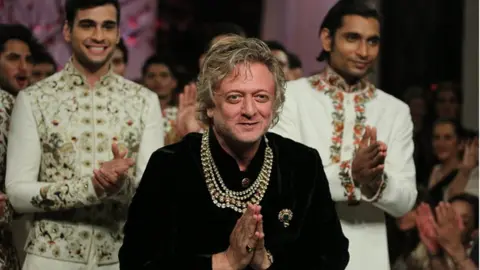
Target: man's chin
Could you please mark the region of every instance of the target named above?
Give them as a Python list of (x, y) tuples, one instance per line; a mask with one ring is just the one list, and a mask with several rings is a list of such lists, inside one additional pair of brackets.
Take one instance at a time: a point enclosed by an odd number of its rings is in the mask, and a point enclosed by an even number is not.
[(242, 132), (235, 137), (236, 141), (242, 144), (249, 145), (249, 144), (253, 144), (257, 142), (261, 139), (264, 134), (259, 132)]

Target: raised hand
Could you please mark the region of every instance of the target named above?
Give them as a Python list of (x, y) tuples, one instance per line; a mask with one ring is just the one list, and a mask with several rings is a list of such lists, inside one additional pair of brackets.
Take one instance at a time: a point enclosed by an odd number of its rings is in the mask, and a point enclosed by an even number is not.
[(437, 241), (440, 246), (451, 255), (453, 255), (459, 251), (465, 255), (463, 246), (462, 245), (462, 234), (465, 228), (461, 218), (454, 210), (452, 206), (448, 203), (440, 202), (438, 206), (435, 209), (437, 221), (435, 228), (437, 236)]
[(437, 241), (437, 234), (435, 229), (436, 223), (432, 212), (429, 205), (425, 203), (421, 203), (416, 210), (416, 223), (420, 238), (422, 242), (426, 247), (428, 251), (432, 254), (438, 254), (439, 248)]
[(462, 161), (459, 168), (464, 169), (470, 171), (475, 168), (478, 164), (478, 146), (479, 148), (478, 142), (478, 138), (476, 138), (472, 140), (469, 140), (465, 143), (465, 147)]
[(197, 111), (196, 103), (197, 89), (195, 83), (190, 83), (184, 87), (184, 92), (179, 95), (179, 102), (176, 122), (175, 123), (176, 132), (178, 136), (182, 137), (192, 132), (199, 132), (202, 128), (201, 124), (196, 117), (196, 109)]
[(384, 166), (384, 162), (386, 155), (386, 146), (383, 142), (378, 142), (376, 138), (376, 129), (368, 126), (366, 128), (358, 149), (352, 162), (352, 176), (354, 181), (360, 184), (368, 184), (377, 177), (383, 173)]
[(129, 168), (135, 164), (135, 161), (131, 158), (126, 158), (128, 150), (120, 152), (117, 144), (113, 142), (112, 147), (113, 158), (111, 161), (105, 162), (102, 164), (100, 169), (94, 169), (94, 173), (93, 182), (97, 195), (101, 195), (105, 192), (109, 195), (117, 193), (122, 187), (124, 183), (123, 184), (124, 177)]
[(248, 204), (247, 208), (243, 215), (238, 220), (230, 236), (230, 244), (226, 252), (226, 256), (230, 265), (234, 269), (244, 269), (250, 264), (256, 252), (257, 245), (262, 238), (263, 240), (263, 232), (259, 232), (257, 228), (257, 224), (262, 218), (260, 214), (260, 206)]

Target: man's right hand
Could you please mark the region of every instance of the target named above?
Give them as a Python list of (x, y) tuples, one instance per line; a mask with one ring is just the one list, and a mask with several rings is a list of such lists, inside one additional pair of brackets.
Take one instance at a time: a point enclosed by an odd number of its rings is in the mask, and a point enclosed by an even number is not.
[(386, 145), (380, 142), (377, 142), (376, 133), (376, 129), (368, 126), (365, 128), (365, 132), (361, 141), (358, 149), (352, 162), (352, 177), (354, 181), (362, 185), (368, 184), (377, 177), (383, 173), (385, 157), (386, 157)]
[(92, 180), (97, 196), (101, 196), (105, 193), (109, 195), (117, 193), (123, 186), (125, 178), (125, 175), (129, 168), (135, 164), (135, 161), (131, 158), (126, 158), (127, 150), (120, 152), (117, 144), (113, 142), (112, 146), (113, 160), (106, 162), (102, 164), (100, 169), (94, 169), (94, 176)]

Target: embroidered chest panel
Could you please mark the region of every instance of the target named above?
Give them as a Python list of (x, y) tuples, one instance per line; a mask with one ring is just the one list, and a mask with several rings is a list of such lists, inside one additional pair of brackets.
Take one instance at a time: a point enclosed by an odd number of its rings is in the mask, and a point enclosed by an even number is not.
[(141, 86), (116, 77), (93, 89), (64, 80), (62, 76), (57, 80), (50, 80), (27, 92), (29, 97), (36, 122), (42, 149), (42, 158), (40, 180), (50, 181), (54, 182), (73, 179), (76, 173), (91, 175), (94, 168), (98, 168), (102, 162), (110, 160), (113, 156), (111, 150), (112, 143), (117, 143), (121, 149), (128, 149), (130, 157), (135, 158), (138, 152), (141, 135), (145, 125), (142, 115), (147, 108), (146, 97), (141, 94)]

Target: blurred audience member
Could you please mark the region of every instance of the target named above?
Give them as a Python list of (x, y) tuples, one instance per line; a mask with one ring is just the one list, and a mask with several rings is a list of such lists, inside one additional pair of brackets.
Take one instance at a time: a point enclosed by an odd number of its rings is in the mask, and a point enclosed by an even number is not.
[(298, 56), (296, 54), (289, 52), (287, 53), (288, 59), (290, 73), (289, 71), (289, 78), (286, 79), (290, 80), (294, 80), (302, 78), (304, 75), (302, 67), (302, 63)]
[(57, 68), (57, 65), (55, 61), (51, 55), (46, 51), (42, 51), (33, 55), (33, 62), (32, 75), (30, 79), (31, 83), (32, 84), (33, 84), (46, 78), (52, 75), (56, 72)]
[(451, 198), (448, 202), (440, 202), (434, 209), (436, 213), (432, 213), (431, 208), (428, 204), (421, 204), (417, 209), (417, 217), (416, 221), (421, 241), (419, 245), (411, 255), (408, 263), (411, 269), (453, 270), (460, 269), (465, 270), (478, 269), (478, 265), (474, 264), (478, 259), (478, 254), (471, 253), (474, 243), (478, 243), (478, 216), (479, 212), (478, 203), (478, 197), (468, 194), (460, 194)]
[(427, 188), (428, 184), (428, 178), (434, 161), (431, 144), (431, 135), (425, 122), (427, 115), (427, 103), (424, 90), (420, 87), (414, 86), (407, 89), (405, 92), (403, 100), (409, 107), (414, 129), (414, 158), (416, 173), (417, 187)]
[(199, 66), (200, 70), (204, 61), (205, 55), (208, 50), (211, 46), (213, 44), (219, 40), (229, 35), (238, 35), (246, 38), (246, 34), (244, 29), (238, 25), (233, 23), (225, 22), (221, 23), (218, 23), (213, 25), (210, 32), (207, 35), (207, 46), (206, 44), (205, 52), (200, 55), (199, 60)]
[(472, 140), (465, 140), (460, 124), (452, 120), (442, 119), (435, 122), (433, 129), (433, 135), (432, 142), (435, 156), (439, 162), (432, 170), (430, 177), (428, 188), (428, 201), (432, 207), (437, 205), (439, 202), (465, 192), (473, 194), (478, 196), (478, 177), (475, 180), (474, 176), (476, 170), (478, 175), (478, 139)]
[(177, 105), (177, 99), (176, 90), (178, 82), (175, 72), (176, 67), (172, 59), (166, 56), (154, 55), (147, 59), (143, 66), (142, 71), (143, 84), (149, 89), (157, 94), (161, 106), (164, 123), (164, 144), (167, 145), (175, 142), (179, 139), (174, 128), (178, 110)]
[(28, 86), (32, 71), (33, 61), (33, 55), (40, 51), (41, 47), (34, 37), (29, 29), (24, 26), (19, 24), (13, 25), (0, 25), (0, 88), (15, 96), (16, 96), (18, 92)]
[(129, 54), (128, 49), (125, 44), (122, 38), (121, 38), (116, 48), (112, 57), (112, 59), (113, 71), (117, 74), (121, 76), (125, 76), (125, 73), (128, 62), (128, 58)]
[(453, 82), (442, 82), (437, 85), (434, 94), (434, 104), (433, 102), (435, 118), (440, 118), (453, 119), (458, 120), (460, 115), (461, 111), (462, 98), (460, 85)]
[(277, 41), (271, 40), (269, 41), (265, 41), (265, 42), (269, 48), (272, 52), (272, 53), (276, 58), (279, 62), (287, 80), (291, 80), (289, 65), (289, 61), (286, 48), (280, 43)]

